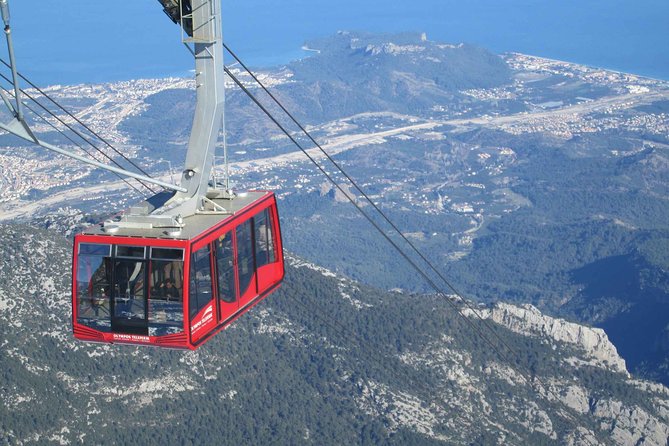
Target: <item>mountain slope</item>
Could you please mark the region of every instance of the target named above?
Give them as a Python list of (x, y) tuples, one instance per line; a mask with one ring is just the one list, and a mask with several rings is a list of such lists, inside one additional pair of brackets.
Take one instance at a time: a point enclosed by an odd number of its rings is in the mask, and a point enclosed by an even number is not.
[[(535, 305), (544, 312), (604, 328), (633, 373), (669, 384), (669, 259), (669, 205), (669, 82), (516, 53), (498, 56), (473, 46), (434, 42), (419, 34), (377, 35), (344, 32), (308, 45), (317, 50), (312, 57), (272, 70), (258, 70), (261, 78), (301, 120), (414, 243), (468, 295), (483, 302), (505, 301)], [(424, 283), (341, 197), (329, 192), (322, 177), (228, 79), (227, 139), (235, 189), (269, 189), (278, 191), (288, 250), (371, 286), (429, 292)], [(144, 79), (100, 85), (54, 86), (47, 91), (142, 166), (166, 180), (175, 176), (184, 157), (194, 104), (193, 79)], [(17, 147), (17, 139), (0, 138), (0, 220), (75, 212), (112, 214), (139, 199), (123, 183), (106, 181), (110, 176), (48, 154)], [(49, 126), (36, 119), (36, 133), (51, 143), (70, 144)], [(262, 98), (268, 99), (233, 65), (231, 69)]]
[(2, 397), (2, 441), (13, 444), (75, 443), (164, 444), (439, 444), (636, 444), (665, 445), (669, 439), (669, 390), (659, 385), (632, 380), (603, 332), (543, 316), (536, 309), (501, 306), (480, 311), (495, 324), (495, 330), (518, 354), (517, 363), (532, 373), (534, 384), (529, 386), (520, 373), (501, 361), (471, 330), (470, 323), (482, 330), (481, 322), (465, 310), (468, 320), (454, 315), (444, 301), (434, 297), (381, 292), (356, 283), (292, 257), (284, 287), (196, 353), (120, 346), (92, 345), (75, 342), (69, 333), (69, 271), (70, 241), (54, 233), (19, 225), (0, 226), (0, 290)]

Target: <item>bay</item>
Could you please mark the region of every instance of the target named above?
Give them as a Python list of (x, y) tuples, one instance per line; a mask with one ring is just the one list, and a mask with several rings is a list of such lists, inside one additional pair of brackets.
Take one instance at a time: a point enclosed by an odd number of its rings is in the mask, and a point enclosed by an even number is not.
[[(426, 32), (429, 39), (451, 43), (471, 43), (499, 52), (514, 51), (601, 67), (669, 80), (669, 1), (663, 0), (505, 0), (415, 0), (411, 1), (353, 0), (326, 1), (322, 0), (223, 0), (223, 22), (226, 42), (254, 67), (278, 65), (308, 55), (300, 49), (306, 41), (344, 30), (386, 33), (409, 31)], [(166, 18), (156, 0), (134, 0), (130, 2), (105, 2), (98, 0), (72, 0), (66, 3), (55, 0), (10, 0), (13, 31), (20, 69), (41, 85), (102, 82), (145, 77), (187, 76), (192, 68), (191, 56), (180, 44), (180, 30)]]

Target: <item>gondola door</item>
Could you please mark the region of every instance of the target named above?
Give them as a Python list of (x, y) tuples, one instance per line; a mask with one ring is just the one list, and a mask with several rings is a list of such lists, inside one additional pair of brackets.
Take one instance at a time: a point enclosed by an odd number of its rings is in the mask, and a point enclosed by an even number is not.
[(112, 332), (117, 333), (141, 335), (148, 335), (148, 330), (147, 273), (144, 247), (128, 246), (116, 246), (116, 253), (114, 264), (112, 281), (111, 318)]
[(213, 288), (214, 284), (213, 267), (212, 243), (208, 242), (192, 252), (190, 263), (188, 301), (189, 299), (189, 314), (191, 342), (196, 343), (207, 336), (216, 325), (217, 321), (216, 310), (216, 305)]
[(219, 311), (219, 322), (225, 321), (235, 314), (239, 307), (239, 302), (236, 283), (235, 253), (233, 237), (234, 232), (230, 231), (219, 236), (214, 242), (214, 255), (216, 266), (216, 281)]
[(237, 267), (238, 287), (239, 285), (240, 306), (245, 306), (253, 301), (257, 296), (257, 283), (256, 268), (254, 248), (254, 238), (253, 234), (254, 230), (253, 219), (251, 218), (239, 224), (236, 229)]

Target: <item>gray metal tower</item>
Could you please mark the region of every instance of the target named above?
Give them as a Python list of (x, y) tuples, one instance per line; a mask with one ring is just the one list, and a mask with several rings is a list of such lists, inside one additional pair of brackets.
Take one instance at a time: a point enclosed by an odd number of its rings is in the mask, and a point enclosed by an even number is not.
[(184, 219), (197, 214), (228, 214), (225, 203), (234, 199), (234, 195), (228, 190), (217, 190), (215, 184), (209, 186), (216, 146), (224, 117), (224, 106), (225, 100), (223, 51), (220, 8), (220, 0), (159, 0), (167, 15), (182, 27), (182, 40), (194, 56), (195, 61), (196, 109), (184, 167), (179, 185), (174, 185), (126, 170), (94, 161), (40, 140), (35, 137), (24, 117), (11, 35), (9, 11), (7, 0), (0, 0), (0, 10), (4, 22), (15, 90), (14, 104), (4, 93), (1, 97), (14, 118), (9, 123), (0, 123), (0, 128), (37, 145), (97, 167), (162, 187), (166, 190), (133, 207), (118, 220), (104, 223), (104, 228), (110, 232), (123, 228), (144, 229), (171, 228), (176, 234), (184, 225)]
[(175, 216), (175, 209), (183, 216), (203, 211), (214, 206), (209, 199), (222, 196), (222, 191), (208, 190), (216, 145), (224, 116), (224, 104), (225, 100), (223, 51), (219, 0), (159, 0), (166, 8), (170, 4), (178, 3), (180, 8), (176, 11), (181, 13), (180, 22), (185, 34), (183, 41), (190, 48), (195, 58), (196, 78), (196, 109), (183, 173), (180, 185), (187, 191), (179, 192), (167, 203), (167, 207), (178, 205), (165, 213)]

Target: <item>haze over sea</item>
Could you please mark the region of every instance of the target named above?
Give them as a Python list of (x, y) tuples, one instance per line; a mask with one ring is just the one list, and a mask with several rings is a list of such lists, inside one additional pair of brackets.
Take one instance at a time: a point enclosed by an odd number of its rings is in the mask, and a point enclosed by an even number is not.
[[(452, 43), (466, 42), (479, 45), (497, 52), (513, 51), (596, 66), (669, 80), (669, 0), (335, 0), (223, 0), (223, 16), (225, 40), (247, 62), (256, 66), (272, 66), (305, 56), (300, 49), (306, 40), (326, 36), (340, 30), (354, 30), (376, 32), (421, 31), (427, 33), (429, 39)], [(72, 0), (65, 3), (54, 0), (10, 0), (14, 38), (20, 70), (41, 85), (90, 83), (147, 77), (187, 75), (192, 66), (190, 54), (179, 45), (179, 30), (162, 13), (157, 0), (134, 0), (127, 2)]]

